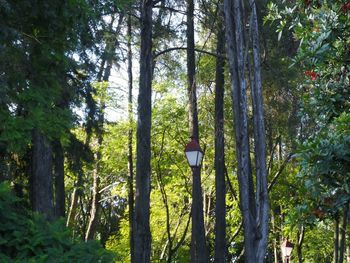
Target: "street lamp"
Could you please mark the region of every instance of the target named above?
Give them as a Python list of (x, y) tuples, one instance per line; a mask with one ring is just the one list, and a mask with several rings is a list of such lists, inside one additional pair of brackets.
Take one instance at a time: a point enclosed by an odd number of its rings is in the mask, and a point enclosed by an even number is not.
[(191, 141), (186, 145), (185, 150), (186, 157), (190, 167), (193, 168), (199, 168), (201, 164), (203, 157), (204, 154), (196, 138), (192, 137), (191, 136)]
[(287, 240), (286, 240), (281, 244), (281, 248), (282, 256), (285, 260), (284, 259), (285, 263), (290, 263), (290, 258), (294, 245), (290, 242)]

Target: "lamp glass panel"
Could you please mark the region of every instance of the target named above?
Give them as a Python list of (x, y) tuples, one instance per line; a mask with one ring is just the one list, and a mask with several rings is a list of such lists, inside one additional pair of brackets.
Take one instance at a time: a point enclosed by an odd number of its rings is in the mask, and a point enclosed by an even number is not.
[(293, 247), (282, 246), (281, 249), (283, 259), (285, 257), (290, 257), (292, 252)]
[(196, 153), (198, 153), (196, 166), (197, 165), (198, 166), (200, 166), (203, 158), (203, 153), (199, 151)]
[(186, 153), (186, 157), (190, 166), (192, 167), (197, 166), (197, 159), (198, 151), (187, 151), (189, 152), (184, 152)]
[(292, 251), (292, 247), (285, 247), (285, 256), (290, 257)]

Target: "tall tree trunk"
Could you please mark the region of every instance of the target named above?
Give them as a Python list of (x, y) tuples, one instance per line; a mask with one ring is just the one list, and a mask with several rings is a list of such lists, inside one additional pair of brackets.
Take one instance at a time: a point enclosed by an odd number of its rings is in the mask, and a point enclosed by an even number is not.
[(340, 216), (336, 215), (335, 223), (334, 240), (334, 263), (338, 263), (339, 259), (339, 217)]
[(259, 38), (258, 22), (256, 4), (255, 0), (251, 0), (249, 1), (252, 11), (251, 36), (254, 70), (254, 85), (251, 86), (253, 107), (254, 129), (254, 146), (256, 177), (256, 204), (257, 220), (256, 224), (259, 229), (257, 248), (257, 262), (263, 262), (265, 257), (268, 243), (269, 221), (269, 211), (268, 188), (266, 160), (266, 146), (265, 131), (264, 112), (262, 88), (260, 51)]
[[(350, 263), (350, 246), (349, 242), (347, 242), (346, 247), (346, 263)], [(348, 233), (347, 236), (348, 237), (349, 237)]]
[(37, 129), (34, 129), (33, 134), (33, 146), (32, 165), (31, 188), (31, 199), (33, 210), (43, 214), (48, 220), (53, 220), (55, 214), (54, 210), (53, 195), (53, 186), (52, 163), (52, 148), (51, 144), (44, 134)]
[[(98, 128), (97, 131), (98, 147), (96, 156), (95, 161), (95, 167), (93, 171), (93, 179), (92, 200), (90, 214), (90, 218), (85, 236), (85, 240), (93, 239), (95, 235), (99, 221), (99, 217), (100, 205), (99, 203), (101, 198), (100, 189), (100, 169), (102, 158), (102, 154), (101, 150), (103, 141), (103, 138), (105, 118), (104, 114), (106, 105), (105, 102), (105, 95), (104, 93), (100, 99), (100, 110), (97, 123)], [(107, 62), (107, 66), (104, 72), (103, 78), (103, 82), (108, 82), (111, 73), (112, 63), (112, 58), (110, 57)], [(113, 53), (115, 46), (110, 44), (107, 48)]]
[(82, 176), (82, 171), (79, 171), (78, 173), (77, 180), (75, 183), (75, 185), (73, 191), (71, 195), (71, 200), (68, 214), (66, 224), (67, 227), (73, 227), (75, 218), (76, 216), (78, 204), (78, 199), (82, 196), (81, 191), (82, 193), (82, 183), (83, 181)]
[(129, 86), (128, 93), (128, 117), (129, 121), (128, 138), (128, 169), (129, 173), (128, 182), (129, 191), (128, 195), (129, 217), (129, 225), (130, 247), (130, 262), (133, 263), (135, 262), (134, 257), (134, 223), (133, 225), (134, 219), (134, 176), (133, 153), (133, 148), (132, 150), (133, 142), (133, 125), (134, 121), (133, 114), (133, 83), (132, 60), (133, 57), (131, 44), (132, 38), (132, 34), (131, 15), (129, 14), (127, 23), (128, 41), (127, 45), (128, 47), (128, 88)]
[(251, 83), (254, 119), (254, 144), (256, 179), (256, 191), (254, 194), (254, 185), (251, 164), (248, 125), (247, 84), (245, 80), (249, 46), (246, 42), (245, 35), (244, 5), (242, 0), (225, 0), (224, 3), (226, 30), (227, 50), (230, 68), (232, 83), (232, 96), (235, 126), (236, 152), (236, 156), (238, 164), (238, 178), (240, 194), (240, 204), (243, 216), (245, 262), (250, 263), (258, 263), (263, 262), (266, 254), (268, 233), (268, 200), (265, 145), (265, 134), (263, 110), (262, 91), (260, 66), (260, 58), (257, 16), (255, 2), (250, 0), (251, 14), (250, 28), (252, 45), (253, 63), (252, 79)]
[[(204, 219), (203, 210), (203, 200), (201, 184), (201, 168), (194, 167), (192, 170), (193, 183), (192, 181), (192, 224), (191, 247), (191, 262), (208, 262), (208, 258), (205, 237)], [(187, 0), (187, 74), (188, 80), (189, 112), (189, 121), (190, 133), (199, 143), (198, 115), (197, 106), (197, 101), (195, 75), (195, 56), (194, 33), (194, 4), (193, 0)]]
[[(215, 213), (215, 263), (222, 263), (226, 262), (227, 249), (226, 242), (226, 196), (225, 173), (224, 143), (224, 100), (224, 66), (225, 62), (223, 57), (218, 56), (216, 60), (216, 73), (215, 108), (215, 179), (216, 196)], [(225, 52), (224, 31), (221, 19), (219, 17), (217, 41), (217, 53), (222, 54)]]
[[(85, 236), (85, 240), (93, 239), (95, 235), (99, 223), (100, 201), (101, 197), (100, 188), (100, 169), (102, 158), (102, 154), (101, 149), (103, 141), (104, 125), (105, 121), (106, 95), (107, 90), (104, 90), (104, 93), (100, 99), (100, 109), (97, 122), (97, 129), (98, 147), (96, 156), (95, 161), (95, 167), (93, 173), (93, 181), (92, 200), (90, 214), (90, 218)], [(98, 77), (98, 81), (100, 82), (102, 77), (102, 84), (108, 82), (110, 77), (113, 63), (113, 56), (110, 54), (114, 54), (118, 44), (118, 39), (117, 37), (120, 32), (121, 25), (124, 18), (124, 14), (120, 13), (118, 21), (118, 25), (115, 32), (115, 38), (114, 42), (107, 42), (106, 47), (104, 53), (107, 57), (103, 60)], [(110, 25), (110, 30), (112, 29), (114, 22), (115, 18), (113, 15)], [(107, 63), (106, 69), (103, 67)]]
[(272, 209), (271, 214), (271, 222), (272, 230), (274, 234), (273, 243), (274, 263), (278, 263), (279, 261), (279, 255), (278, 250), (279, 252), (279, 246), (278, 248), (280, 241), (279, 235), (277, 231), (276, 223), (275, 218), (275, 213)]
[(302, 249), (303, 242), (304, 240), (305, 232), (305, 228), (302, 224), (301, 226), (299, 226), (297, 234), (298, 241), (296, 245), (297, 252), (298, 258), (298, 262), (301, 263), (303, 262)]
[(334, 262), (337, 263), (342, 263), (344, 262), (344, 258), (346, 242), (345, 243), (346, 235), (346, 230), (348, 221), (349, 205), (348, 203), (344, 208), (342, 220), (341, 225), (340, 222), (340, 216), (336, 215), (335, 223), (334, 240)]
[(341, 228), (340, 230), (340, 234), (339, 251), (339, 263), (343, 263), (344, 261), (345, 248), (346, 240), (346, 230), (348, 221), (349, 205), (350, 204), (346, 204), (344, 208)]
[[(85, 237), (85, 241), (89, 240), (94, 238), (97, 228), (99, 220), (99, 214), (100, 206), (99, 202), (101, 198), (100, 189), (100, 180), (99, 176), (100, 168), (101, 154), (100, 150), (97, 151), (99, 151), (96, 156), (96, 162), (95, 167), (93, 171), (93, 175), (92, 196), (90, 213), (90, 217), (88, 225), (86, 230)], [(100, 138), (99, 140), (98, 144), (99, 143), (100, 143)], [(98, 146), (101, 147), (101, 144)]]
[[(77, 214), (79, 197), (80, 198), (82, 197), (83, 179), (83, 172), (81, 168), (82, 165), (80, 159), (78, 159), (77, 167), (80, 168), (78, 172), (76, 181), (75, 182), (73, 191), (71, 194), (71, 200), (68, 214), (66, 224), (66, 226), (73, 227), (75, 222), (75, 220)], [(84, 143), (86, 147), (89, 147), (90, 142), (93, 131), (93, 128), (95, 124), (96, 104), (95, 100), (94, 100), (92, 95), (93, 91), (91, 86), (87, 87), (86, 102), (88, 110), (87, 122), (85, 131), (86, 133), (86, 138)], [(101, 61), (101, 67), (100, 72), (104, 68), (105, 60)]]
[[(89, 148), (94, 127), (98, 129), (95, 119), (97, 108), (96, 102), (93, 97), (93, 89), (91, 85), (87, 87), (86, 98), (85, 98), (88, 110), (88, 114), (87, 118), (86, 129), (85, 128), (86, 133), (85, 146)], [(114, 43), (108, 42), (102, 56), (102, 60), (96, 78), (98, 82), (104, 81), (108, 81), (111, 69), (112, 63), (112, 59), (110, 55), (117, 43), (117, 37)], [(71, 204), (69, 209), (69, 213), (67, 219), (67, 226), (73, 226), (75, 217), (76, 217), (79, 199), (82, 198), (83, 176), (82, 172), (80, 172), (75, 183), (75, 186), (71, 195)], [(115, 35), (118, 36), (124, 15), (123, 16), (123, 12), (119, 17), (118, 25), (116, 30)], [(112, 32), (115, 19), (113, 15), (109, 25), (108, 32)], [(96, 180), (97, 178), (92, 179)]]
[(199, 140), (198, 119), (197, 100), (195, 74), (195, 54), (194, 31), (194, 4), (193, 0), (187, 0), (187, 80), (189, 101), (188, 105), (189, 109), (189, 127), (191, 136)]
[(238, 164), (238, 176), (240, 195), (240, 202), (243, 215), (245, 254), (245, 262), (250, 263), (255, 262), (255, 244), (256, 234), (255, 223), (256, 215), (253, 190), (251, 185), (252, 179), (250, 160), (250, 155), (248, 131), (247, 104), (246, 91), (245, 68), (244, 55), (243, 51), (244, 45), (244, 26), (242, 23), (242, 8), (240, 0), (231, 1), (225, 0), (225, 14), (226, 28), (227, 50), (230, 66), (230, 70), (232, 82), (232, 96), (234, 113), (236, 145), (236, 156)]
[(205, 240), (204, 218), (203, 211), (203, 201), (201, 183), (201, 179), (200, 168), (192, 168), (193, 183), (192, 190), (192, 224), (191, 247), (191, 262), (195, 263), (208, 262), (207, 250)]
[[(99, 177), (99, 173), (100, 169), (99, 168), (99, 164), (96, 164), (96, 166), (93, 171), (93, 178), (92, 197), (90, 213), (90, 217), (85, 236), (85, 241), (92, 239), (93, 239), (96, 232), (98, 223), (99, 205), (100, 196), (99, 187), (100, 181)], [(98, 162), (101, 160), (101, 154), (97, 154), (100, 155), (99, 157), (96, 157), (96, 161)]]
[(149, 0), (143, 0), (141, 3), (141, 43), (140, 66), (140, 77), (139, 84), (138, 107), (137, 136), (137, 151), (136, 174), (136, 187), (135, 210), (134, 239), (134, 259), (136, 263), (141, 263), (150, 262), (151, 239), (150, 228), (150, 194), (151, 168), (150, 164), (151, 158), (151, 140), (150, 136), (151, 130), (151, 113), (152, 107), (151, 103), (152, 95), (152, 68), (153, 64), (152, 53), (152, 7), (153, 1)]
[(54, 171), (55, 199), (55, 216), (58, 217), (65, 217), (65, 194), (64, 173), (64, 155), (63, 148), (61, 143), (58, 139), (54, 144)]

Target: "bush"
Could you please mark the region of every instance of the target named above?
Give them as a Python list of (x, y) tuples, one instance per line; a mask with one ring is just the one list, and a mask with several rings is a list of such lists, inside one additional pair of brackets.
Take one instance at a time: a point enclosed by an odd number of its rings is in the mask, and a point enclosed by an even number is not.
[(26, 262), (30, 263), (51, 262), (57, 263), (72, 262), (92, 263), (101, 262), (113, 262), (114, 255), (101, 247), (99, 243), (95, 241), (84, 242), (72, 239), (70, 231), (65, 226), (62, 220), (51, 222), (47, 222), (40, 214), (33, 214), (27, 209), (21, 200), (14, 196), (8, 183), (0, 183), (0, 262), (18, 262), (22, 263)]

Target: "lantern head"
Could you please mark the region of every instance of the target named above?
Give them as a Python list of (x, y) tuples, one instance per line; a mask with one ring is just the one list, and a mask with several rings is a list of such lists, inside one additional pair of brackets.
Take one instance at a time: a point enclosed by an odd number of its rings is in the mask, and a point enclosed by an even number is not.
[(203, 157), (204, 154), (197, 140), (193, 137), (191, 137), (191, 141), (186, 145), (185, 150), (186, 157), (188, 161), (190, 167), (194, 168), (196, 167), (200, 167)]
[(292, 250), (294, 246), (292, 243), (287, 240), (286, 240), (281, 244), (281, 248), (282, 256), (285, 257), (289, 258), (291, 256)]

